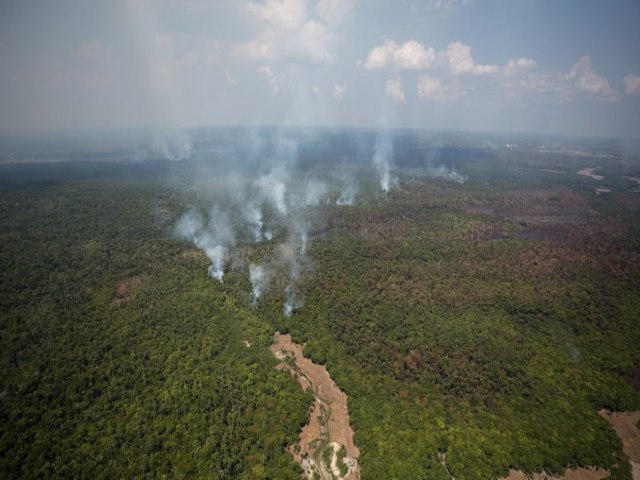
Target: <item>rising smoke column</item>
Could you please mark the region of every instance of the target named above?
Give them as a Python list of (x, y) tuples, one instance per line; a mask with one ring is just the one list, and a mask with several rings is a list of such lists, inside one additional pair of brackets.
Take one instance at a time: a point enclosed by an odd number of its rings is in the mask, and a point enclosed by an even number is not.
[[(296, 285), (306, 260), (310, 224), (309, 215), (315, 208), (328, 203), (330, 192), (329, 186), (317, 177), (307, 173), (304, 180), (300, 181), (300, 171), (296, 171), (297, 155), (296, 140), (279, 133), (267, 143), (264, 163), (259, 156), (260, 148), (256, 147), (255, 162), (243, 176), (236, 177), (232, 175), (222, 183), (222, 188), (212, 189), (218, 204), (212, 208), (207, 218), (192, 210), (185, 213), (176, 224), (175, 231), (178, 236), (189, 240), (206, 254), (210, 261), (208, 272), (211, 277), (222, 282), (225, 274), (225, 262), (235, 254), (236, 232), (245, 232), (244, 238), (251, 242), (271, 241), (276, 232), (278, 238), (285, 237), (276, 248), (274, 257), (249, 265), (248, 272), (251, 288), (252, 305), (256, 305), (274, 279), (276, 272), (281, 272), (284, 291), (283, 314), (290, 315), (302, 304), (296, 293)], [(354, 179), (349, 179), (344, 185), (355, 185)], [(355, 187), (348, 191), (351, 202)]]
[(299, 277), (306, 258), (308, 239), (308, 225), (304, 219), (300, 218), (291, 218), (289, 229), (289, 234), (286, 242), (279, 245), (277, 252), (278, 263), (288, 271), (288, 281), (284, 293), (284, 298), (283, 313), (287, 316), (291, 316), (294, 310), (300, 306), (300, 302), (295, 291), (295, 285)]
[(192, 210), (184, 214), (178, 221), (175, 228), (175, 232), (179, 237), (192, 241), (194, 245), (203, 250), (211, 262), (207, 273), (221, 282), (224, 275), (224, 264), (229, 252), (229, 249), (235, 245), (235, 237), (233, 226), (227, 213), (222, 211), (218, 206), (214, 206), (210, 213), (206, 227), (201, 215)]
[(380, 178), (380, 185), (383, 192), (388, 192), (390, 188), (395, 182), (391, 175), (391, 163), (393, 155), (393, 146), (391, 138), (388, 134), (381, 133), (377, 136), (374, 148), (373, 164)]
[(192, 147), (190, 138), (187, 133), (181, 130), (174, 129), (170, 129), (156, 133), (151, 142), (150, 149), (153, 154), (158, 155), (167, 160), (183, 160), (191, 157)]
[(289, 284), (285, 289), (285, 301), (283, 307), (283, 312), (286, 317), (291, 317), (293, 312), (296, 299), (292, 288)]
[(466, 181), (466, 177), (460, 174), (453, 168), (448, 168), (444, 165), (437, 166), (432, 166), (428, 168), (428, 171), (431, 176), (438, 178), (444, 178), (453, 181), (457, 183), (462, 184)]
[(242, 213), (244, 219), (247, 223), (247, 225), (253, 236), (255, 241), (258, 242), (262, 240), (263, 234), (263, 225), (262, 212), (261, 208), (256, 206), (252, 204), (248, 204), (244, 206)]
[(252, 264), (249, 267), (249, 273), (250, 279), (252, 286), (252, 304), (256, 305), (263, 292), (265, 291), (268, 285), (269, 275), (266, 268), (260, 265)]
[(282, 216), (286, 216), (288, 211), (287, 192), (287, 184), (285, 183), (289, 176), (281, 172), (274, 171), (269, 174), (261, 176), (255, 183), (255, 185), (259, 190), (263, 199), (272, 206), (277, 213)]

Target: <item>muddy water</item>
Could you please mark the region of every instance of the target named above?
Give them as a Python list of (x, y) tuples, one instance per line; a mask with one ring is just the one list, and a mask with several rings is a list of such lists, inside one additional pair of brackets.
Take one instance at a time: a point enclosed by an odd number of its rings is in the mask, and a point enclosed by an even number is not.
[[(310, 480), (316, 473), (323, 480), (329, 480), (333, 477), (339, 480), (356, 480), (360, 478), (360, 468), (358, 464), (359, 450), (353, 440), (353, 430), (350, 425), (347, 404), (347, 395), (339, 389), (324, 366), (316, 364), (303, 356), (303, 346), (292, 342), (291, 336), (277, 333), (270, 351), (281, 361), (277, 368), (288, 370), (297, 380), (303, 390), (310, 389), (314, 397), (314, 401), (309, 411), (309, 419), (300, 434), (298, 443), (290, 447), (290, 451), (297, 463), (301, 465)], [(340, 461), (338, 452), (343, 448), (345, 453), (344, 459)], [(340, 472), (346, 470), (346, 475)]]

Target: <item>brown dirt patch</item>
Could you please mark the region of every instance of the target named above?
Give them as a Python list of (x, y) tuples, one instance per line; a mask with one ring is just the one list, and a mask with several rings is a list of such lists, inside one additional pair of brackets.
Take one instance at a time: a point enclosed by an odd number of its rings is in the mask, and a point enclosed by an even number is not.
[(614, 428), (621, 439), (623, 444), (623, 450), (632, 462), (640, 463), (640, 431), (637, 426), (640, 419), (640, 411), (632, 412), (610, 412), (606, 410), (600, 410), (599, 414), (609, 422)]
[(515, 470), (510, 470), (509, 475), (501, 480), (581, 480), (601, 480), (607, 478), (610, 473), (606, 470), (591, 468), (578, 468), (576, 469), (567, 469), (562, 477), (558, 477), (552, 476), (545, 473), (536, 473), (530, 476), (521, 471)]
[(114, 289), (114, 294), (111, 301), (111, 306), (117, 306), (131, 299), (137, 290), (150, 282), (151, 278), (148, 274), (142, 274), (136, 276), (125, 278), (117, 282), (117, 283)]
[[(290, 335), (284, 335), (276, 333), (271, 350), (276, 357), (284, 362), (279, 364), (277, 368), (289, 370), (305, 391), (309, 387), (316, 398), (309, 411), (309, 422), (302, 430), (298, 444), (292, 447), (291, 451), (296, 461), (301, 464), (308, 477), (313, 477), (308, 463), (317, 461), (322, 447), (334, 443), (345, 448), (346, 456), (345, 461), (351, 461), (352, 465), (345, 479), (355, 480), (360, 478), (360, 470), (357, 461), (360, 452), (353, 440), (353, 430), (350, 425), (347, 404), (348, 398), (346, 394), (340, 390), (331, 377), (325, 366), (316, 364), (303, 355), (303, 345), (293, 343)], [(327, 468), (318, 465), (321, 478), (331, 478)], [(291, 358), (295, 361), (293, 366), (287, 362), (287, 358)]]

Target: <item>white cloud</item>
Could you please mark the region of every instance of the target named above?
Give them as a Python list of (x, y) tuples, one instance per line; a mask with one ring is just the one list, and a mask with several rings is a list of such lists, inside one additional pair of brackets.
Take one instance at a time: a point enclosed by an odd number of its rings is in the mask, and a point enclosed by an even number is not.
[(262, 65), (257, 68), (257, 72), (263, 75), (267, 78), (272, 89), (274, 95), (278, 95), (281, 78), (275, 75), (270, 65)]
[(448, 11), (454, 10), (474, 3), (474, 0), (434, 0), (434, 6), (438, 9)]
[(333, 58), (328, 49), (328, 45), (333, 41), (334, 37), (332, 33), (323, 23), (313, 20), (305, 22), (298, 35), (298, 39), (303, 50), (315, 60), (328, 61)]
[(325, 23), (308, 18), (305, 0), (267, 0), (263, 6), (253, 3), (248, 4), (247, 9), (252, 15), (263, 22), (263, 29), (256, 37), (246, 42), (235, 45), (234, 51), (239, 56), (257, 60), (271, 60), (279, 58), (296, 61), (306, 59), (322, 62), (332, 61), (333, 57), (330, 51), (330, 45), (335, 41), (335, 36)]
[(334, 85), (334, 97), (337, 98), (341, 97), (347, 90), (348, 86), (347, 84), (338, 84)]
[(414, 40), (408, 41), (401, 45), (392, 40), (386, 40), (383, 45), (375, 47), (369, 51), (367, 58), (364, 64), (364, 68), (369, 70), (380, 69), (388, 67), (394, 67), (398, 69), (413, 70), (420, 70), (427, 69), (435, 63), (436, 59), (435, 51), (431, 47), (426, 48), (420, 43)]
[(573, 66), (569, 72), (565, 77), (566, 80), (570, 80), (575, 82), (575, 86), (581, 91), (597, 99), (608, 100), (612, 100), (616, 98), (616, 93), (609, 85), (608, 81), (604, 78), (597, 75), (589, 55), (585, 55), (578, 60)]
[(395, 51), (398, 47), (395, 41), (391, 40), (386, 40), (382, 46), (375, 47), (369, 51), (367, 58), (364, 64), (364, 68), (369, 70), (385, 68), (389, 65)]
[(350, 16), (356, 3), (356, 0), (319, 0), (316, 6), (316, 12), (321, 19), (332, 24), (337, 24), (342, 22)]
[(263, 65), (257, 68), (258, 73), (260, 73), (268, 77), (272, 77), (273, 75), (270, 65)]
[(498, 73), (500, 69), (497, 65), (477, 64), (475, 63), (471, 55), (471, 47), (459, 41), (448, 44), (445, 54), (449, 63), (450, 68), (453, 73), (458, 75), (471, 74), (475, 75), (492, 74)]
[(390, 79), (386, 82), (385, 88), (387, 95), (397, 101), (401, 102), (405, 102), (405, 96), (401, 80), (399, 76), (395, 76), (394, 78)]
[(434, 50), (430, 47), (427, 49), (417, 41), (411, 40), (400, 46), (394, 53), (394, 58), (395, 64), (399, 69), (420, 70), (428, 68), (435, 62), (436, 58)]
[(272, 31), (263, 32), (259, 37), (242, 44), (236, 45), (235, 52), (240, 55), (253, 59), (261, 59), (265, 60), (274, 58), (276, 55), (276, 41)]
[(417, 94), (420, 99), (428, 99), (440, 101), (451, 101), (456, 100), (466, 95), (466, 92), (457, 86), (443, 86), (439, 79), (426, 75), (421, 75), (417, 84)]
[(261, 5), (253, 3), (248, 3), (247, 8), (250, 13), (258, 18), (279, 28), (290, 30), (294, 30), (300, 26), (306, 17), (306, 2), (303, 0), (267, 0), (265, 5)]
[(533, 59), (522, 57), (523, 58), (509, 60), (503, 69), (504, 74), (508, 76), (512, 76), (517, 74), (517, 73), (535, 68), (538, 64)]
[(629, 74), (624, 77), (625, 93), (628, 94), (636, 94), (640, 93), (640, 75)]

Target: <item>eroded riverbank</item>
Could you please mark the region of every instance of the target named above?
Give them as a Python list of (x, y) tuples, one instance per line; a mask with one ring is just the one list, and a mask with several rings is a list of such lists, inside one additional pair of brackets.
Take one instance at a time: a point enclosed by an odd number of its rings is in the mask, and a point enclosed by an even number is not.
[(353, 430), (350, 425), (346, 394), (339, 389), (324, 366), (313, 363), (310, 359), (304, 357), (302, 345), (293, 343), (290, 335), (275, 334), (271, 350), (277, 359), (281, 361), (277, 368), (288, 370), (304, 390), (310, 389), (314, 397), (314, 401), (309, 411), (309, 420), (300, 433), (298, 442), (290, 447), (290, 451), (297, 463), (301, 465), (308, 479), (320, 478), (322, 480), (358, 480), (360, 476), (360, 468), (358, 463), (359, 451), (353, 440)]

